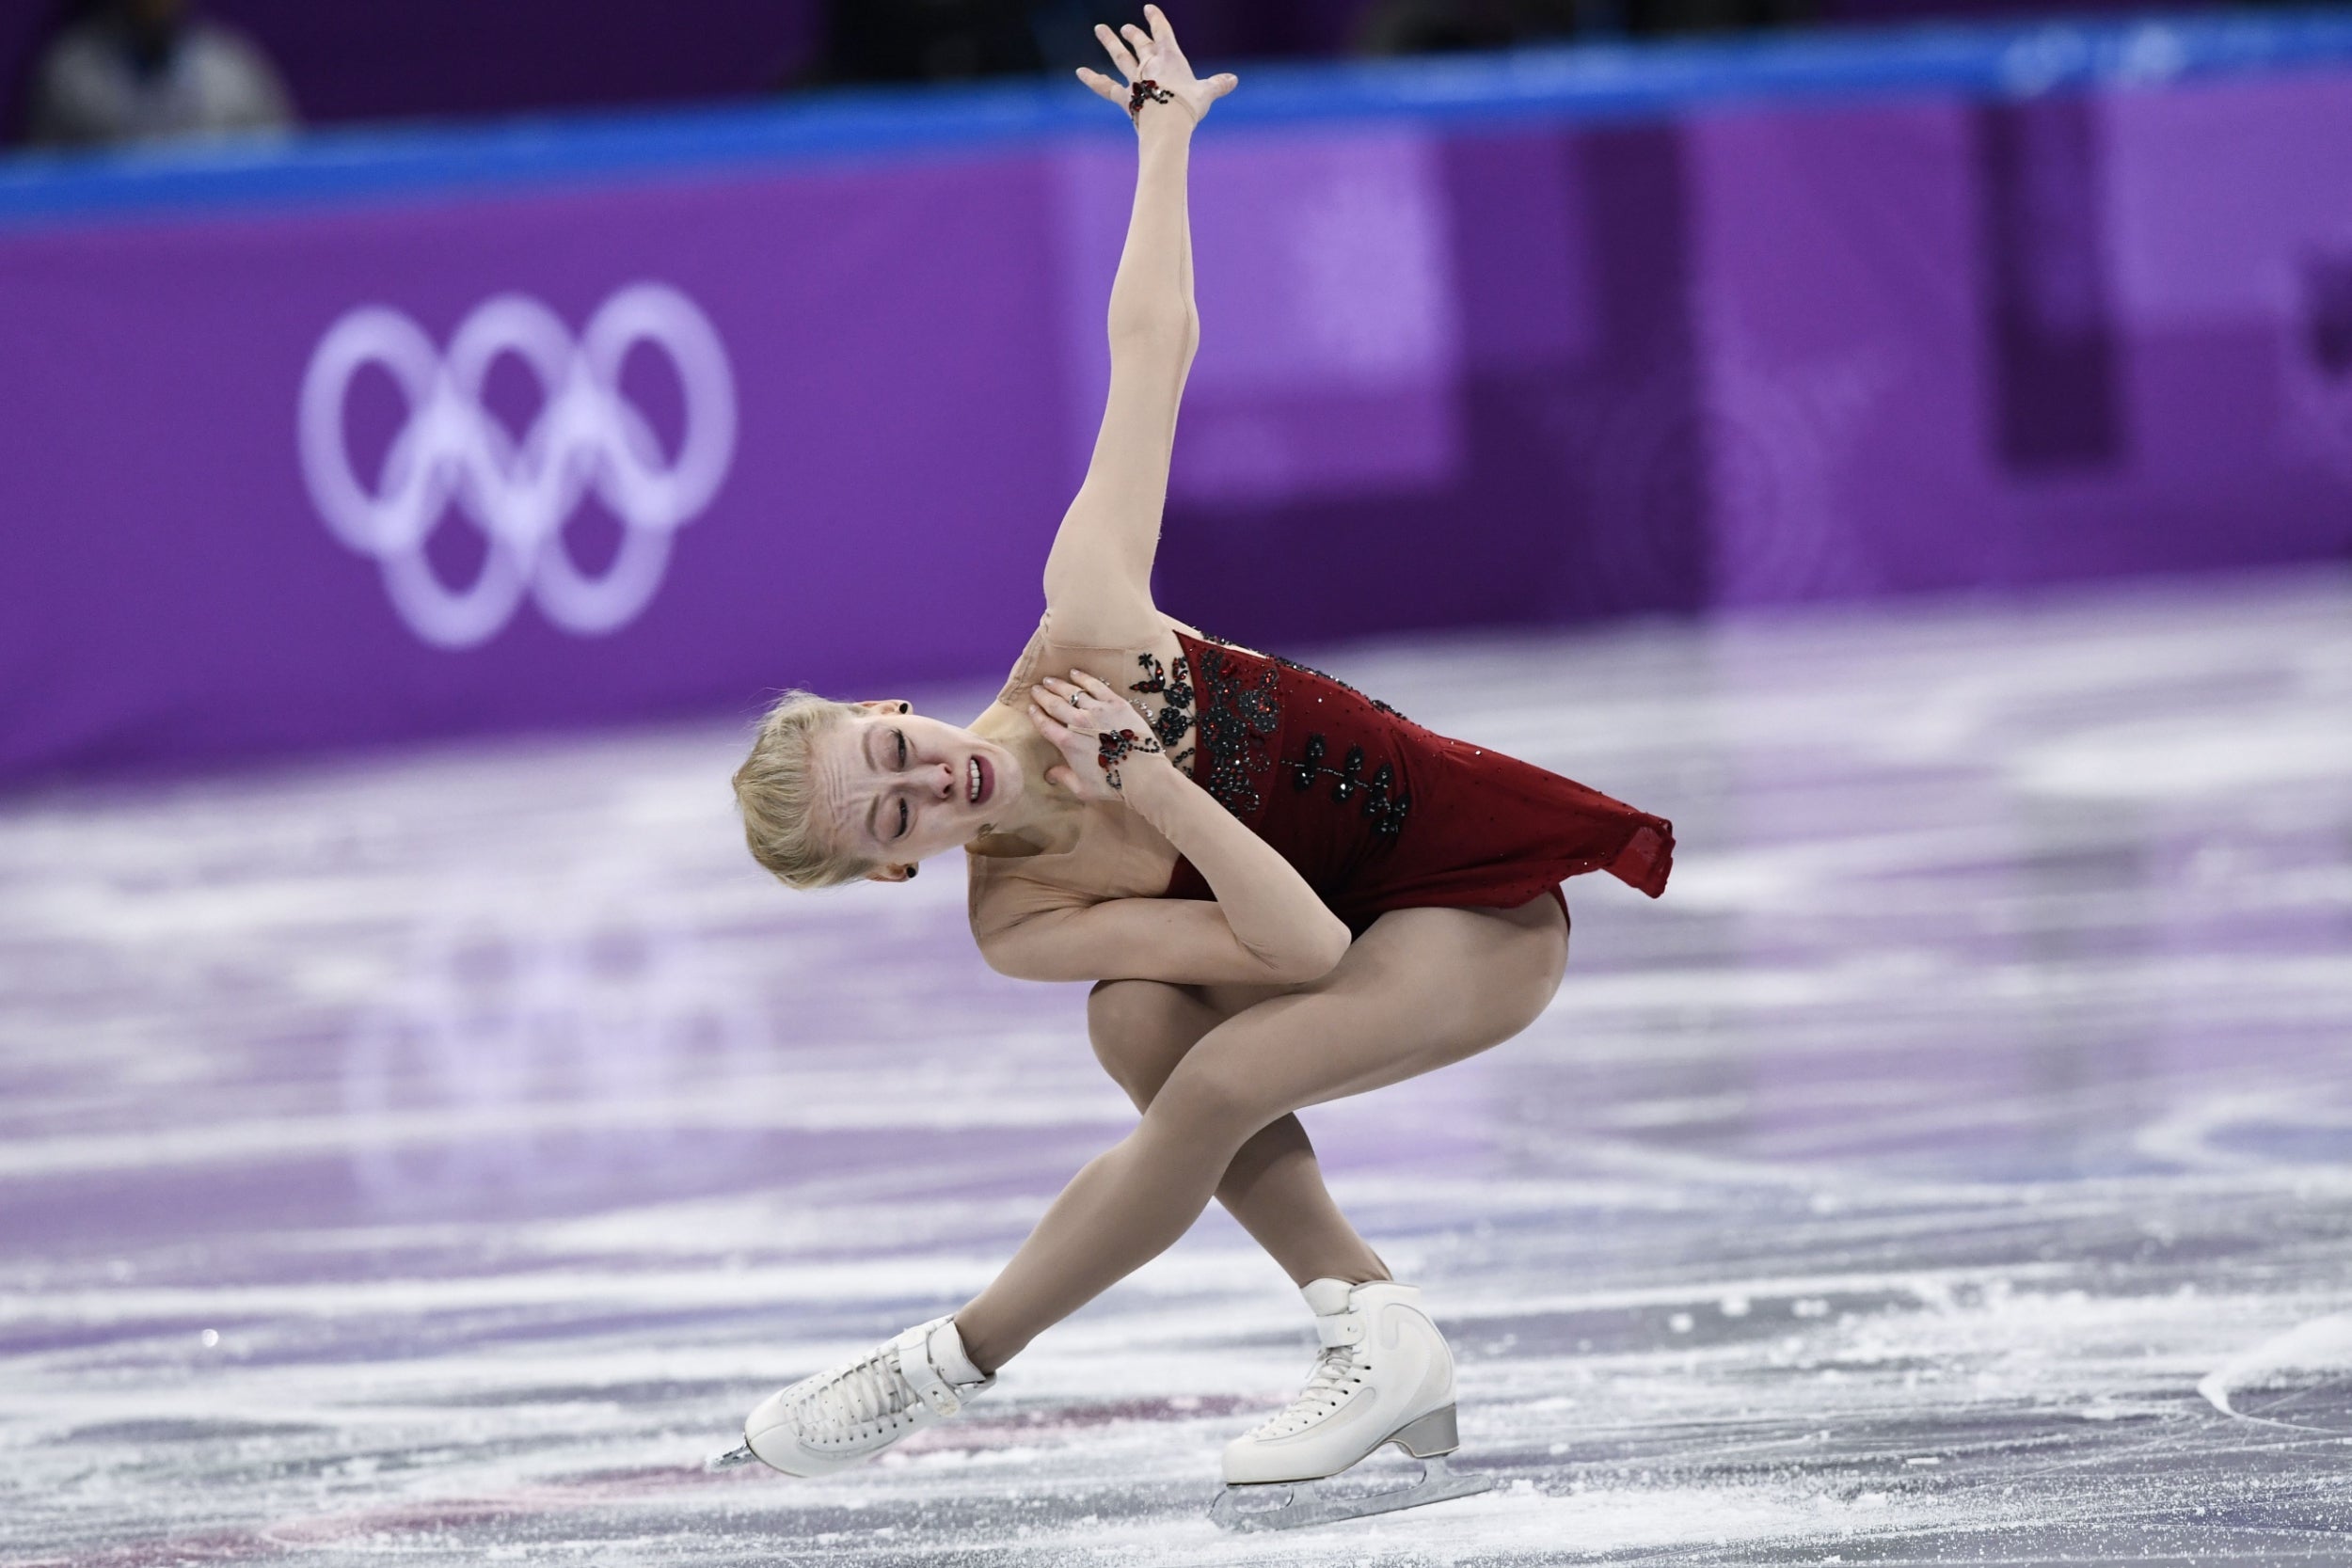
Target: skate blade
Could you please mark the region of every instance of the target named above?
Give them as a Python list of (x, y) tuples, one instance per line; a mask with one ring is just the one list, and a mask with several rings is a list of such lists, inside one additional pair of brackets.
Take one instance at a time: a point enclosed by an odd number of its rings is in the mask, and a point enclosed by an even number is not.
[(1311, 1481), (1228, 1486), (1211, 1506), (1210, 1518), (1219, 1527), (1235, 1531), (1298, 1528), (1331, 1524), (1479, 1494), (1493, 1488), (1491, 1477), (1453, 1474), (1445, 1456), (1422, 1459), (1423, 1474), (1418, 1481), (1382, 1492), (1354, 1496), (1332, 1490), (1333, 1478)]
[(707, 1473), (714, 1473), (732, 1469), (757, 1462), (757, 1457), (746, 1442), (726, 1452), (708, 1459), (703, 1467)]

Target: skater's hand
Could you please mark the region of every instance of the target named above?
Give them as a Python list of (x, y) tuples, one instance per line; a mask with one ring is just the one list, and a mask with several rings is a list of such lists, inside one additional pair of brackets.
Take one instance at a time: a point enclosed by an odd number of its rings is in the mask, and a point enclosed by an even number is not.
[(1045, 779), (1088, 800), (1121, 800), (1123, 787), (1140, 769), (1169, 766), (1149, 722), (1109, 686), (1085, 672), (1073, 670), (1070, 680), (1044, 678), (1030, 692), (1029, 719), (1040, 733), (1062, 753), (1064, 765), (1047, 769)]
[(1140, 79), (1150, 80), (1173, 96), (1172, 103), (1145, 103), (1137, 119), (1138, 126), (1155, 114), (1178, 108), (1196, 123), (1205, 116), (1214, 102), (1237, 87), (1237, 78), (1229, 72), (1199, 80), (1178, 44), (1171, 26), (1157, 5), (1146, 5), (1144, 10), (1150, 31), (1129, 24), (1117, 32), (1101, 24), (1094, 30), (1122, 80), (1082, 67), (1076, 72), (1082, 82), (1100, 96), (1126, 110), (1130, 100), (1129, 85)]

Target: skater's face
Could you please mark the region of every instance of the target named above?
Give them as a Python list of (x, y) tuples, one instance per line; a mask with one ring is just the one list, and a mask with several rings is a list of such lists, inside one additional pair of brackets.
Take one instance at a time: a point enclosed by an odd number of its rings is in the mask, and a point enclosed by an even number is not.
[(915, 714), (901, 701), (858, 703), (858, 715), (823, 732), (813, 752), (818, 799), (838, 844), (882, 865), (876, 879), (903, 879), (903, 869), (929, 856), (960, 847), (1005, 818), (1023, 795), (1024, 782), (1018, 761), (1009, 750), (950, 724)]

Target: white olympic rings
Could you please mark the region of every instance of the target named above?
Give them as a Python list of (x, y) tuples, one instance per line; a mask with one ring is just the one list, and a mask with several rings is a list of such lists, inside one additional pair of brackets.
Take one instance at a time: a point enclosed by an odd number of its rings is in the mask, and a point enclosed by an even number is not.
[[(685, 294), (661, 283), (641, 282), (621, 288), (598, 309), (576, 345), (564, 323), (544, 303), (517, 293), (499, 294), (477, 307), (456, 329), (445, 357), (411, 318), (381, 304), (354, 308), (332, 325), (313, 352), (300, 392), (298, 436), (303, 471), (313, 501), (338, 539), (379, 562), (400, 617), (426, 642), (450, 649), (479, 644), (505, 626), (527, 593), (557, 626), (581, 636), (610, 633), (632, 621), (660, 586), (674, 531), (708, 505), (731, 466), (736, 434), (736, 389), (723, 344), (707, 318)], [(344, 408), (354, 376), (372, 364), (390, 373), (409, 409), (372, 487), (355, 472), (345, 438)], [(641, 343), (662, 351), (684, 389), (684, 435), (674, 461), (618, 385), (627, 354)], [(453, 589), (438, 578), (425, 546), (453, 503), (485, 533), (487, 554), (471, 585)], [(537, 380), (544, 405), (518, 441), (481, 404), (491, 366), (504, 355), (516, 357)], [(625, 527), (621, 546), (601, 576), (582, 572), (562, 543), (564, 527), (591, 490)]]

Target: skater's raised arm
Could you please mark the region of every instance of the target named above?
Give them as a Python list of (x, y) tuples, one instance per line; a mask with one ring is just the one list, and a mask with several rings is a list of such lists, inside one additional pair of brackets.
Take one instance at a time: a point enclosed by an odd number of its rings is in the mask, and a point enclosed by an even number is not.
[(1086, 478), (1063, 519), (1044, 569), (1044, 590), (1057, 641), (1069, 644), (1124, 646), (1150, 643), (1162, 634), (1150, 589), (1179, 403), (1200, 333), (1193, 294), (1186, 185), (1190, 135), (1212, 103), (1235, 85), (1231, 74), (1198, 81), (1158, 7), (1145, 7), (1151, 31), (1129, 25), (1122, 36), (1098, 25), (1098, 36), (1128, 86), (1089, 70), (1077, 73), (1097, 93), (1126, 108), (1137, 81), (1155, 85), (1136, 103), (1139, 166), (1130, 225), (1111, 293), (1108, 325), (1111, 363), (1109, 394)]
[(1289, 984), (1317, 979), (1338, 964), (1351, 943), (1350, 932), (1282, 855), (1169, 762), (1140, 716), (1100, 679), (1073, 671), (1072, 680), (1046, 679), (1031, 696), (1031, 722), (1063, 753), (1065, 764), (1048, 771), (1047, 781), (1089, 800), (1124, 800), (1190, 862), (1211, 887), (1216, 901), (1124, 897), (1033, 912), (976, 932), (985, 959), (1003, 974), (1037, 980), (1145, 978), (1183, 984)]

